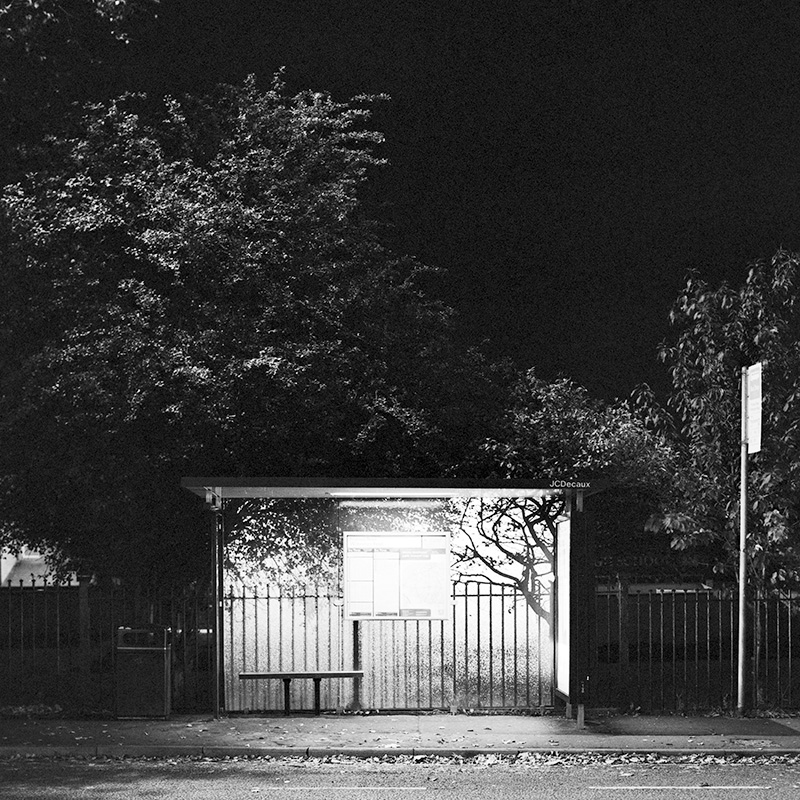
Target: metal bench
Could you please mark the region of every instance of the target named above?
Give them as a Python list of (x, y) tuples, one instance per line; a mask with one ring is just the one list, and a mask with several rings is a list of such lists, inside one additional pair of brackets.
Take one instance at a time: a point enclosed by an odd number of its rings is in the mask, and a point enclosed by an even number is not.
[(323, 670), (319, 671), (287, 671), (265, 672), (246, 672), (238, 674), (241, 680), (282, 679), (284, 683), (284, 703), (286, 716), (291, 713), (290, 702), (290, 684), (292, 679), (301, 678), (311, 678), (314, 682), (314, 714), (320, 715), (320, 687), (322, 678), (363, 678), (364, 673), (360, 670), (328, 671)]

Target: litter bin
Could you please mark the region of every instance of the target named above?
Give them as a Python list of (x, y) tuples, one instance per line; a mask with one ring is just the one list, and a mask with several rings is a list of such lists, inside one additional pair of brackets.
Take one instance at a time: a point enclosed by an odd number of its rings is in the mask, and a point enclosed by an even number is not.
[(171, 644), (169, 640), (170, 629), (162, 626), (151, 625), (136, 628), (122, 627), (117, 628), (116, 659), (116, 714), (118, 718), (168, 718), (171, 708)]

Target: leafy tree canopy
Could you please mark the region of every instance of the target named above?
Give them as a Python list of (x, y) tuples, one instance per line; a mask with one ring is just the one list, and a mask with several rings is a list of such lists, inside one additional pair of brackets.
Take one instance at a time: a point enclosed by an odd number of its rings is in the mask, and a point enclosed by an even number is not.
[[(676, 454), (664, 435), (649, 430), (640, 414), (626, 403), (606, 404), (593, 400), (583, 388), (564, 378), (548, 384), (529, 370), (517, 384), (495, 435), (485, 441), (482, 452), (486, 469), (501, 478), (532, 478), (555, 481), (598, 480), (608, 486), (597, 506), (598, 547), (605, 541), (632, 534), (631, 525), (643, 527), (646, 517), (660, 502), (670, 487)], [(564, 513), (564, 497), (554, 494), (540, 498), (500, 498), (493, 500), (470, 500), (461, 511), (460, 536), (454, 539), (458, 572), (474, 577), (482, 575), (491, 582), (513, 586), (523, 593), (529, 605), (541, 616), (549, 617), (546, 587), (552, 575), (557, 523)]]
[(0, 21), (3, 41), (7, 43), (19, 43), (28, 53), (36, 53), (39, 58), (44, 58), (46, 54), (38, 51), (41, 36), (52, 28), (65, 27), (64, 37), (77, 36), (77, 26), (94, 17), (108, 26), (109, 33), (122, 40), (128, 39), (124, 27), (129, 18), (147, 6), (154, 5), (158, 0), (80, 0), (67, 4), (60, 0), (6, 0), (0, 4)]
[(537, 377), (534, 370), (530, 370), (517, 383), (496, 435), (485, 442), (484, 451), (497, 475), (504, 478), (531, 477), (549, 480), (601, 479), (610, 485), (627, 486), (663, 485), (671, 467), (672, 450), (662, 434), (649, 432), (639, 415), (626, 403), (605, 404), (592, 398), (584, 388), (565, 377), (549, 383)]
[(6, 364), (0, 385), (0, 436), (6, 528), (101, 571), (153, 576), (184, 571), (201, 558), (208, 524), (191, 512), (197, 507), (177, 489), (181, 474), (382, 475), (428, 476), (455, 473), (473, 444), (484, 437), (503, 388), (503, 370), (495, 371), (477, 353), (460, 349), (451, 338), (450, 311), (424, 293), (425, 268), (412, 258), (394, 254), (382, 242), (380, 229), (366, 217), (359, 195), (370, 170), (382, 164), (375, 151), (382, 137), (367, 127), (371, 97), (340, 104), (324, 93), (303, 92), (290, 98), (278, 77), (266, 92), (251, 79), (237, 87), (222, 87), (210, 97), (169, 100), (155, 116), (139, 96), (88, 106), (70, 135), (50, 140), (42, 156), (42, 168), (4, 191), (6, 296), (0, 315), (0, 351)]
[(123, 61), (123, 55), (131, 32), (143, 22), (154, 17), (158, 8), (158, 0), (9, 0), (0, 0), (0, 180), (6, 181), (23, 173), (32, 157), (30, 150), (44, 133), (60, 129), (71, 112), (70, 104), (108, 96)]
[(343, 533), (357, 531), (375, 532), (450, 531), (454, 520), (453, 511), (446, 501), (420, 504), (413, 501), (388, 501), (384, 499), (351, 503), (330, 498), (282, 498), (256, 501), (247, 500), (229, 504), (225, 512), (226, 523), (235, 533), (226, 549), (226, 578), (233, 583), (240, 582), (259, 591), (264, 584), (291, 587), (313, 584), (341, 592), (343, 580)]
[[(438, 529), (451, 531), (454, 578), (483, 580), (516, 588), (537, 615), (550, 619), (549, 586), (553, 573), (557, 524), (564, 514), (564, 499), (559, 492), (539, 498), (452, 498), (431, 510), (374, 507), (340, 508), (335, 501), (246, 501), (231, 509), (228, 523), (241, 531), (229, 549), (231, 573), (249, 582), (299, 580), (340, 584), (341, 562), (340, 539), (342, 530)], [(492, 429), (492, 433), (473, 454), (470, 467), (474, 476), (552, 480), (605, 479), (610, 483), (598, 505), (599, 547), (606, 553), (608, 544), (629, 539), (644, 523), (667, 491), (675, 462), (675, 452), (661, 435), (648, 431), (641, 417), (625, 404), (605, 405), (591, 399), (585, 390), (565, 378), (549, 384), (530, 371), (521, 377)], [(302, 542), (302, 549), (290, 546)]]
[(669, 531), (677, 548), (703, 547), (713, 553), (717, 573), (730, 580), (736, 576), (739, 521), (740, 386), (742, 368), (760, 361), (763, 365), (762, 452), (749, 456), (748, 492), (749, 504), (749, 563), (752, 579), (759, 588), (796, 583), (800, 574), (798, 508), (800, 475), (800, 312), (797, 302), (798, 256), (780, 249), (771, 260), (752, 263), (744, 282), (738, 289), (724, 284), (713, 290), (695, 273), (690, 275), (671, 312), (671, 322), (675, 329), (675, 342), (662, 346), (661, 357), (671, 371), (673, 390), (666, 410), (650, 403), (652, 418), (664, 430), (674, 429), (681, 448), (682, 468), (676, 472), (671, 502), (654, 518), (650, 527)]

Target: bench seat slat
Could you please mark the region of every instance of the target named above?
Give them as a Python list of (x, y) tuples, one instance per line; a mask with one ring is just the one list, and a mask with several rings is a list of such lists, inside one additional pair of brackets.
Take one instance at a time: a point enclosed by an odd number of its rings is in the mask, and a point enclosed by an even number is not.
[(290, 679), (297, 678), (333, 678), (364, 677), (363, 671), (357, 670), (350, 671), (289, 671), (283, 672), (279, 671), (273, 672), (247, 672), (239, 673), (239, 679), (271, 679), (286, 678)]

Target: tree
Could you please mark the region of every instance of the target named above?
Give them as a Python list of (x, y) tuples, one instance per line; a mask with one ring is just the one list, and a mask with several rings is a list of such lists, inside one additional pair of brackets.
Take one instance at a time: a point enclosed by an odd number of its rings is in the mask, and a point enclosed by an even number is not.
[(59, 130), (65, 117), (71, 113), (71, 104), (105, 96), (121, 61), (132, 30), (140, 23), (154, 16), (158, 0), (4, 0), (0, 5), (0, 182), (15, 179), (30, 168), (31, 150), (42, 135)]
[(451, 500), (451, 506), (456, 522), (454, 535), (450, 541), (454, 558), (453, 568), (459, 580), (471, 579), (509, 587), (519, 592), (529, 607), (548, 623), (552, 621), (552, 611), (549, 601), (549, 586), (554, 573), (557, 524), (564, 516), (564, 501), (558, 493), (545, 498), (470, 498), (466, 500)]
[(338, 588), (341, 582), (342, 554), (338, 502), (331, 498), (283, 498), (264, 500), (244, 500), (229, 504), (225, 512), (225, 524), (234, 532), (225, 549), (225, 573), (229, 581), (244, 583), (249, 586), (278, 585), (285, 587), (313, 584)]
[(349, 503), (331, 497), (248, 500), (230, 503), (225, 513), (226, 523), (237, 532), (226, 549), (226, 574), (232, 582), (240, 582), (249, 586), (278, 585), (286, 588), (313, 584), (343, 591), (343, 532), (370, 532), (449, 531), (453, 520), (450, 509), (445, 501), (418, 505), (414, 501), (390, 503), (384, 501)]
[(374, 152), (382, 137), (366, 126), (373, 97), (338, 103), (325, 93), (303, 92), (290, 98), (278, 76), (265, 92), (250, 78), (240, 87), (222, 87), (210, 97), (169, 100), (157, 116), (135, 95), (88, 107), (69, 135), (50, 141), (42, 157), (44, 166), (4, 192), (6, 298), (0, 319), (0, 347), (6, 366), (0, 384), (0, 435), (6, 529), (104, 573), (152, 576), (196, 573), (208, 527), (177, 489), (181, 474), (382, 475), (426, 476), (455, 473), (469, 447), (483, 437), (503, 382), (478, 353), (460, 348), (451, 336), (451, 312), (423, 292), (426, 267), (383, 246), (380, 228), (366, 217), (359, 196), (370, 171), (383, 163)]
[(2, 25), (4, 42), (20, 42), (27, 52), (36, 52), (37, 36), (42, 36), (42, 31), (52, 26), (66, 25), (74, 36), (78, 23), (85, 21), (85, 17), (90, 16), (95, 17), (109, 26), (109, 30), (115, 37), (124, 40), (128, 37), (122, 25), (142, 7), (158, 0), (113, 0), (82, 0), (68, 6), (59, 0), (6, 0), (0, 7), (0, 21)]
[[(675, 454), (664, 436), (647, 430), (643, 420), (626, 404), (605, 405), (590, 398), (585, 389), (564, 378), (548, 384), (529, 371), (519, 381), (494, 437), (484, 443), (485, 468), (501, 479), (534, 478), (546, 481), (602, 480), (610, 487), (604, 494), (605, 513), (598, 521), (611, 534), (619, 536), (618, 520), (621, 508), (650, 508), (669, 485)], [(546, 600), (548, 584), (554, 568), (556, 529), (565, 512), (563, 496), (556, 492), (539, 498), (472, 499), (461, 509), (460, 535), (455, 539), (456, 569), (461, 574), (516, 588), (538, 615), (550, 619)]]
[(780, 249), (770, 261), (758, 260), (751, 265), (744, 283), (737, 289), (724, 283), (712, 290), (696, 273), (691, 273), (669, 316), (675, 331), (674, 344), (664, 344), (659, 354), (670, 370), (673, 387), (666, 409), (652, 408), (661, 415), (661, 426), (672, 425), (682, 453), (682, 468), (676, 472), (672, 499), (651, 522), (651, 529), (669, 531), (677, 548), (704, 547), (713, 554), (715, 571), (722, 580), (735, 581), (737, 572), (739, 513), (740, 394), (741, 367), (763, 362), (763, 429), (761, 453), (749, 456), (748, 491), (748, 560), (750, 581), (758, 590), (796, 585), (800, 574), (798, 503), (800, 480), (800, 318), (796, 301), (798, 256)]

